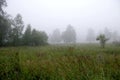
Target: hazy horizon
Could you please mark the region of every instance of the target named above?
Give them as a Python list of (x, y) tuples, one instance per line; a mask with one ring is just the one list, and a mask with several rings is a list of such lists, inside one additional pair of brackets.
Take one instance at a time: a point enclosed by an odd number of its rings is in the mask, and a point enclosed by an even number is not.
[[(67, 26), (67, 25), (71, 24), (75, 29), (77, 33), (78, 39), (78, 40), (83, 41), (85, 40), (88, 29), (91, 28), (95, 31), (96, 34), (104, 30), (105, 26), (106, 27), (111, 31), (118, 31), (120, 27), (120, 1), (118, 0), (18, 0), (8, 0), (7, 2), (8, 6), (6, 8), (7, 13), (15, 17), (17, 13), (20, 13), (22, 16), (25, 23), (25, 25), (30, 24), (31, 24), (33, 28), (37, 28), (36, 29), (45, 31), (48, 35), (52, 33), (52, 31), (56, 29), (56, 28), (60, 29), (61, 32), (65, 30)], [(80, 39), (81, 38), (83, 39)]]

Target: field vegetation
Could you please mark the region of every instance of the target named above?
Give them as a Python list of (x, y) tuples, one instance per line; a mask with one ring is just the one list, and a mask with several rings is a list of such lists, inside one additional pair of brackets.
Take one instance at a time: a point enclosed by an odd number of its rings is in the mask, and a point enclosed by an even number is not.
[(40, 47), (6, 47), (0, 48), (0, 80), (120, 80), (120, 47), (118, 47), (111, 45), (107, 45), (106, 48), (101, 48), (99, 45), (95, 44), (81, 44), (79, 45), (51, 45)]

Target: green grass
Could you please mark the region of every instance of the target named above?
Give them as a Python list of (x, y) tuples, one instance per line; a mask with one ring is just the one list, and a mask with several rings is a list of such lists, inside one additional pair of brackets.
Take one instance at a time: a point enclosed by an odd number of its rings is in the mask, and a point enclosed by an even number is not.
[(14, 47), (0, 48), (0, 80), (120, 80), (120, 47), (117, 47), (110, 45), (103, 49), (98, 46), (100, 45), (94, 45), (96, 44), (91, 45), (85, 44), (82, 44), (78, 45), (66, 45), (68, 46), (62, 45), (52, 45), (41, 47)]

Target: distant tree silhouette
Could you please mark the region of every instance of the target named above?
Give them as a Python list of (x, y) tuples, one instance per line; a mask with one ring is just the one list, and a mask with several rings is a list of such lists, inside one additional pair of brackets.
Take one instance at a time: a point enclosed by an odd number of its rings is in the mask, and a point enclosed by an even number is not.
[(50, 39), (52, 43), (60, 43), (61, 41), (61, 37), (60, 30), (59, 29), (55, 29), (53, 32), (52, 36), (51, 34), (51, 39)]
[(96, 41), (95, 40), (95, 34), (94, 30), (90, 28), (89, 30), (88, 28), (88, 31), (86, 40), (91, 43), (92, 42)]
[(110, 39), (112, 35), (112, 34), (108, 28), (107, 27), (104, 29), (104, 33), (106, 37), (106, 38)]
[(71, 25), (68, 25), (66, 29), (62, 34), (62, 38), (65, 43), (75, 43), (76, 41), (76, 33), (74, 29)]

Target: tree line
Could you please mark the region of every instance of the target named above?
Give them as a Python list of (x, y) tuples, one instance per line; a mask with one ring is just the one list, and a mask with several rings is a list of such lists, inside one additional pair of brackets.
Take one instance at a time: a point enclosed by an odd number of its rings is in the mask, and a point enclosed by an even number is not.
[[(91, 28), (89, 28), (86, 36), (86, 43), (98, 43), (98, 40), (102, 48), (103, 47), (104, 49), (106, 42), (111, 43), (117, 46), (120, 46), (120, 37), (118, 33), (116, 32), (118, 31), (112, 31), (114, 32), (111, 31), (106, 27), (103, 31), (97, 34), (95, 34), (95, 31)], [(76, 43), (76, 32), (74, 28), (72, 27), (74, 26), (68, 25), (65, 31), (61, 32), (60, 31), (59, 29), (55, 29), (52, 34), (53, 35), (49, 35), (49, 43), (54, 44), (69, 43)]]
[(55, 29), (53, 32), (53, 34), (49, 36), (49, 42), (52, 43), (58, 44), (59, 43), (75, 43), (76, 41), (76, 32), (72, 25), (69, 24), (66, 29), (66, 30), (61, 33), (60, 34), (60, 30), (59, 29)]
[(43, 45), (47, 44), (47, 40), (48, 38), (47, 34), (43, 31), (39, 31), (35, 29), (31, 29), (31, 25), (29, 24), (28, 24), (26, 29), (24, 33), (23, 31), (25, 26), (24, 24), (24, 20), (23, 22), (22, 17), (20, 14), (17, 14), (15, 18), (12, 18), (11, 16), (4, 12), (3, 7), (6, 6), (7, 6), (6, 0), (1, 0), (0, 3), (0, 47), (3, 46), (23, 46), (23, 45), (27, 46), (25, 45), (30, 46), (34, 46)]
[[(6, 0), (1, 0), (0, 3), (0, 47), (3, 46), (35, 46), (44, 45), (48, 44), (48, 38), (47, 34), (43, 31), (40, 31), (35, 29), (31, 29), (31, 25), (29, 23), (26, 27), (25, 31), (23, 32), (25, 25), (24, 26), (24, 21), (22, 20), (22, 16), (19, 14), (17, 14), (15, 18), (12, 18), (11, 16), (4, 12), (3, 7), (6, 7), (7, 5)], [(114, 44), (119, 45), (120, 45), (120, 41), (119, 36), (116, 31), (114, 32), (110, 32), (106, 27), (104, 33), (101, 33), (97, 35), (95, 35), (95, 33), (93, 29), (88, 29), (88, 33), (86, 39), (87, 41), (91, 43), (92, 42), (96, 42), (94, 41), (99, 40), (100, 43), (102, 47), (104, 47), (106, 42), (108, 41), (108, 40), (113, 42)], [(61, 33), (59, 29), (54, 30), (52, 35), (49, 35), (49, 42), (52, 43), (76, 43), (76, 32), (73, 26), (69, 24), (66, 29), (66, 30)]]

